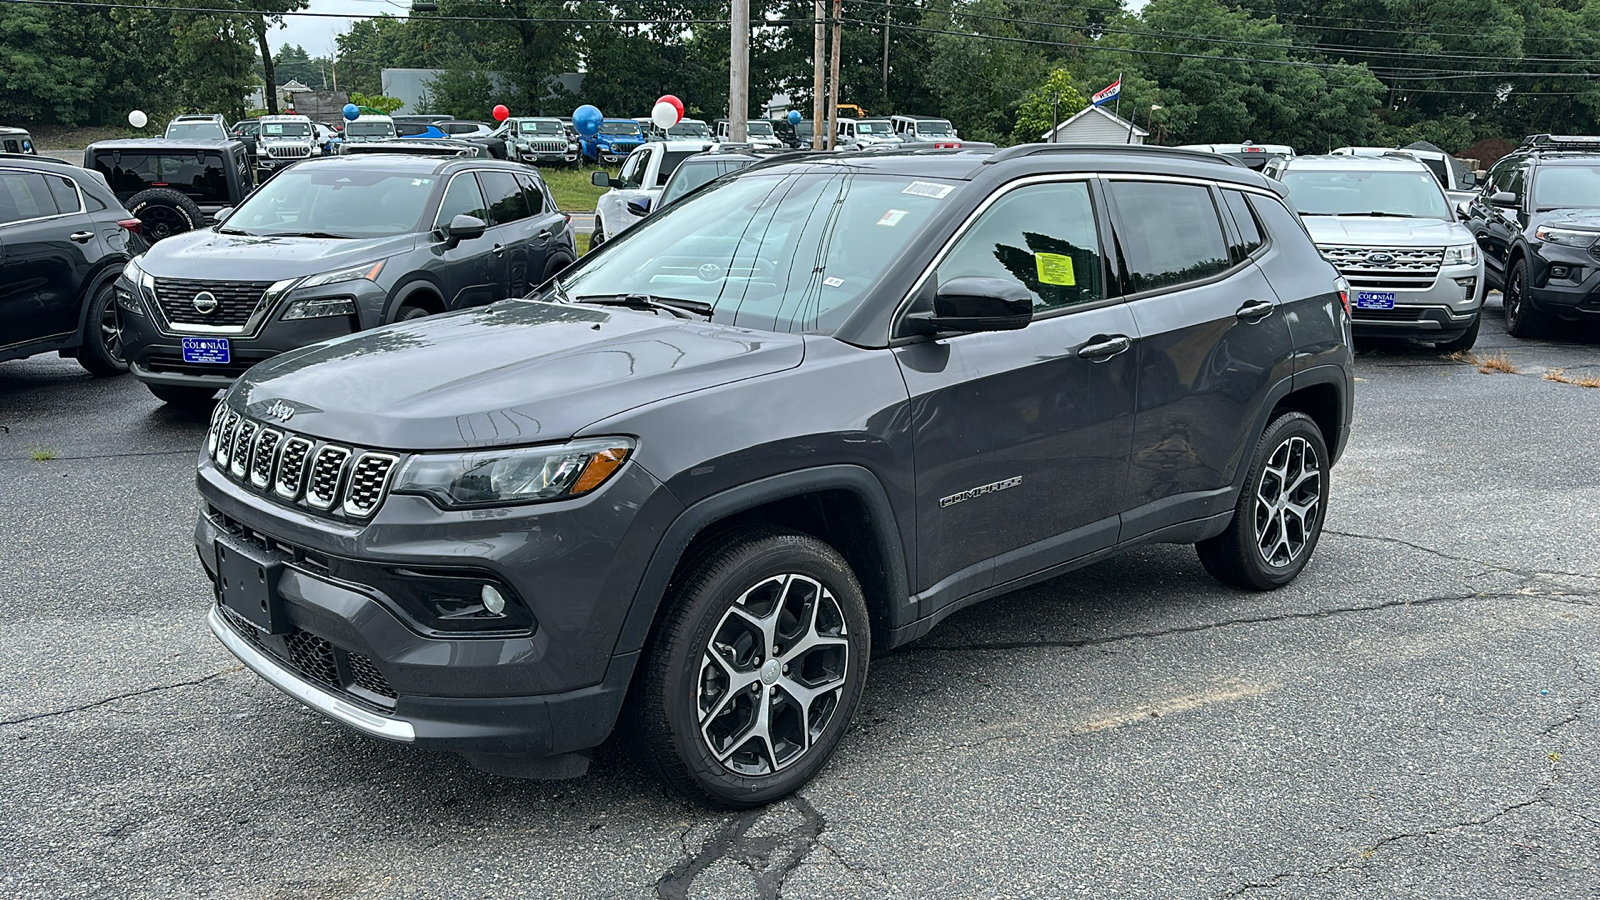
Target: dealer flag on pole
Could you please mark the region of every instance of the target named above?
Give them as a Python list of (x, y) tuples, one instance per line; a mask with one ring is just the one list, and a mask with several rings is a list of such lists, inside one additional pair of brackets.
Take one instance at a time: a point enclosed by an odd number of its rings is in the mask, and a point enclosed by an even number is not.
[(1092, 105), (1099, 106), (1117, 99), (1120, 95), (1121, 81), (1120, 75), (1117, 80), (1107, 87), (1093, 95), (1091, 99)]

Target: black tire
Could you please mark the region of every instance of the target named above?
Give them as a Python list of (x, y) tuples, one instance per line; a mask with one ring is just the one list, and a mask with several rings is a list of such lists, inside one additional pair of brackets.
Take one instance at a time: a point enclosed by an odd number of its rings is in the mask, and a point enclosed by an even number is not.
[(145, 385), (153, 395), (164, 403), (176, 407), (188, 409), (198, 409), (211, 406), (215, 401), (217, 389), (213, 388), (151, 384)]
[(561, 272), (571, 265), (571, 260), (564, 255), (554, 257), (548, 262), (542, 279), (540, 283), (541, 286), (547, 283)]
[(194, 201), (178, 191), (166, 188), (151, 188), (136, 194), (130, 198), (127, 207), (130, 213), (141, 221), (141, 233), (149, 242), (154, 243), (166, 237), (200, 228), (206, 223), (204, 213)]
[[(1281, 415), (1269, 425), (1255, 446), (1241, 495), (1228, 528), (1221, 535), (1200, 542), (1195, 546), (1201, 563), (1212, 576), (1229, 585), (1250, 590), (1271, 590), (1292, 582), (1307, 564), (1319, 539), (1327, 507), (1329, 455), (1321, 431), (1310, 417), (1297, 411)], [(1277, 493), (1272, 506), (1260, 500), (1263, 493)], [(1277, 504), (1286, 495), (1295, 498), (1294, 508)]]
[(393, 319), (394, 322), (402, 322), (416, 319), (428, 316), (431, 313), (426, 309), (418, 306), (408, 305), (403, 305), (396, 312)]
[[(828, 761), (847, 728), (865, 685), (871, 644), (869, 619), (861, 588), (844, 558), (825, 543), (809, 535), (768, 526), (751, 526), (725, 532), (686, 562), (641, 665), (642, 684), (632, 700), (632, 720), (645, 765), (656, 770), (666, 784), (690, 799), (726, 808), (749, 808), (772, 802), (802, 787)], [(765, 629), (734, 607), (770, 624), (775, 648), (766, 646)], [(756, 737), (762, 707), (769, 712), (764, 741)], [(798, 639), (800, 651), (784, 653), (784, 644)], [(801, 706), (801, 692), (821, 691)], [(710, 744), (723, 741), (721, 760)]]
[(593, 232), (591, 234), (588, 250), (592, 251), (602, 245), (605, 239), (602, 220), (597, 212), (595, 215)]
[(1546, 322), (1545, 316), (1533, 308), (1527, 296), (1527, 260), (1519, 258), (1507, 278), (1502, 300), (1507, 333), (1517, 338), (1533, 338), (1543, 332)]
[(127, 373), (128, 365), (123, 356), (121, 331), (115, 301), (114, 287), (110, 282), (96, 289), (89, 302), (82, 338), (77, 357), (80, 366), (93, 377), (109, 377)]
[(1482, 314), (1481, 309), (1479, 314), (1475, 317), (1470, 327), (1460, 336), (1450, 341), (1435, 344), (1436, 349), (1442, 352), (1449, 353), (1464, 352), (1472, 349), (1479, 335)]

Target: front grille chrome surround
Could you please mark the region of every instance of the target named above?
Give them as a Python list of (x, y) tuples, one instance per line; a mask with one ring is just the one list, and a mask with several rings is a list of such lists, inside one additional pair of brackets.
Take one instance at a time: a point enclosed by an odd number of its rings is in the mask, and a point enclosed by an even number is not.
[(214, 426), (207, 439), (207, 454), (218, 470), (232, 481), (281, 503), (343, 519), (358, 520), (370, 519), (385, 499), (404, 457), (390, 452), (361, 449), (322, 441), (259, 423), (230, 408), (214, 417)]
[(1356, 288), (1408, 289), (1428, 288), (1434, 285), (1443, 262), (1443, 247), (1408, 248), (1366, 247), (1339, 245), (1319, 245), (1320, 253)]

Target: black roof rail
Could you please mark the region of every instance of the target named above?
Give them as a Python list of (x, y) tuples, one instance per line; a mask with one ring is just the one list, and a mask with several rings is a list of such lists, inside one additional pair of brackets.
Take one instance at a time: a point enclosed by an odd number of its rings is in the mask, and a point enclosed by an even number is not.
[(1518, 149), (1526, 152), (1600, 151), (1600, 136), (1562, 135), (1555, 135), (1547, 133), (1539, 133), (1526, 136)]
[(1024, 157), (1048, 154), (1099, 154), (1123, 152), (1130, 152), (1247, 168), (1240, 162), (1230, 157), (1210, 152), (1139, 144), (1073, 144), (1032, 143), (1018, 145), (996, 151), (984, 160), (984, 164), (991, 164)]

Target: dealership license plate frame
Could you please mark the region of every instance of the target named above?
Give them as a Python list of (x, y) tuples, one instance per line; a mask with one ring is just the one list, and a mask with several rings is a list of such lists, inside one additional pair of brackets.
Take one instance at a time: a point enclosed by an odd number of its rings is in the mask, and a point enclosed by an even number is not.
[(182, 359), (186, 363), (208, 365), (226, 365), (231, 363), (231, 346), (228, 338), (204, 337), (182, 337), (181, 342)]
[(1355, 301), (1355, 307), (1359, 309), (1378, 309), (1387, 310), (1395, 308), (1396, 294), (1391, 292), (1357, 291)]

